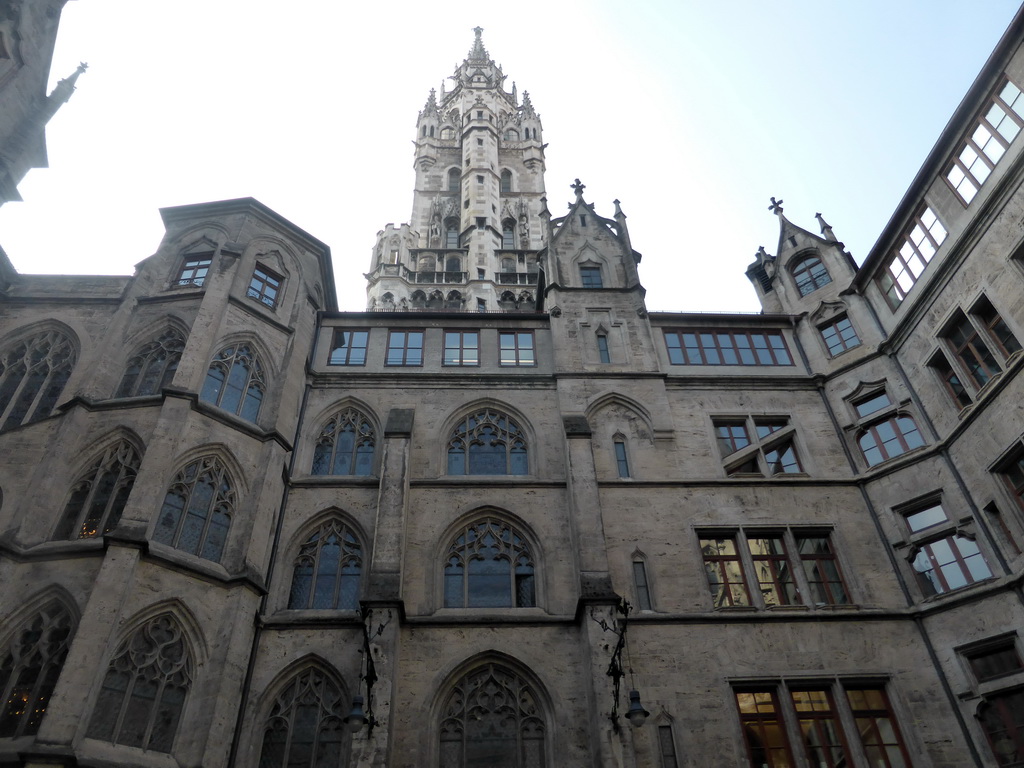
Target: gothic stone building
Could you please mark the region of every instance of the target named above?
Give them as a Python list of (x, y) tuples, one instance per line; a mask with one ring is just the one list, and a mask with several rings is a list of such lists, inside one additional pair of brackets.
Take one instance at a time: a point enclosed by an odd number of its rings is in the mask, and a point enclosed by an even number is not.
[(477, 37), (449, 92), (432, 93), (417, 121), (412, 221), (380, 232), (369, 269), (367, 312), (338, 311), (329, 248), (253, 199), (164, 208), (165, 237), (130, 277), (28, 276), (0, 264), (0, 707), (0, 765), (28, 766), (513, 768), (690, 766), (933, 768), (1024, 765), (1024, 351), (1024, 16), (1018, 15), (946, 128), (873, 248), (859, 268), (823, 219), (818, 234), (788, 220), (776, 204), (780, 235), (774, 255), (761, 250), (747, 272), (764, 308), (759, 315), (648, 312), (624, 213), (600, 214), (577, 187), (567, 216), (553, 217), (546, 208), (541, 120), (524, 92), (520, 100)]

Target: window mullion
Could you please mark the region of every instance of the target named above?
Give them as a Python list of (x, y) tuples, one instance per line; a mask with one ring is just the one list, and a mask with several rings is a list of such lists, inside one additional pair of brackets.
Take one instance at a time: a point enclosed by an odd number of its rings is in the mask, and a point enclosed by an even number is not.
[[(762, 610), (766, 607), (753, 557), (750, 552), (747, 538), (748, 534), (741, 529), (734, 538), (738, 557), (741, 567), (741, 577), (745, 584), (751, 605)], [(769, 567), (773, 569), (773, 563), (769, 562)]]

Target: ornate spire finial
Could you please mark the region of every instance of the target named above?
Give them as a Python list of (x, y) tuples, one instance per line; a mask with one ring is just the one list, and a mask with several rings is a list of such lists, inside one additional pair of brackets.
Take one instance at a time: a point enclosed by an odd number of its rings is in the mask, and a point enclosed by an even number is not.
[(574, 190), (578, 199), (582, 198), (583, 192), (585, 185), (581, 183), (580, 179), (576, 178), (574, 182), (571, 186)]
[(815, 215), (820, 227), (822, 235), (828, 240), (835, 242), (837, 242), (837, 240), (830, 225), (824, 220), (822, 215), (820, 212), (815, 214)]
[(777, 215), (780, 215), (784, 212), (782, 207), (784, 200), (778, 200), (773, 196), (771, 199), (771, 204), (768, 209)]
[(478, 26), (474, 28), (475, 38), (474, 43), (468, 58), (471, 60), (488, 60), (488, 55), (482, 43), (482, 27)]
[(763, 245), (759, 247), (757, 252), (755, 255), (756, 260), (760, 263), (764, 263), (772, 260), (772, 258), (765, 250)]

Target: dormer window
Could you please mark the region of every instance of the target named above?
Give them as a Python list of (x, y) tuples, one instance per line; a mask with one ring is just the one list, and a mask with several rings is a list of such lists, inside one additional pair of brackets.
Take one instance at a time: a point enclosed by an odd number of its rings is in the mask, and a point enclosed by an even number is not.
[(580, 266), (581, 285), (585, 288), (603, 288), (603, 282), (600, 267), (596, 266)]
[(831, 277), (818, 255), (810, 255), (801, 259), (792, 266), (792, 274), (800, 295), (805, 296), (831, 282)]

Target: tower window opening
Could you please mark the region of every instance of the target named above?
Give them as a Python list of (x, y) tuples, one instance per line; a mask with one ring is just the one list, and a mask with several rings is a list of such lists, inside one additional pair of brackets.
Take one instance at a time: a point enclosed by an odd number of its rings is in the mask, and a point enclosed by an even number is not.
[(597, 345), (601, 364), (602, 363), (611, 363), (610, 355), (610, 351), (608, 343), (608, 339), (606, 334), (597, 334)]
[(421, 137), (425, 137), (427, 128), (425, 125), (421, 127)]
[(477, 138), (477, 146), (478, 146), (482, 147), (484, 144), (484, 142), (482, 138)]
[(477, 119), (483, 119), (483, 111), (477, 111)]
[(477, 183), (479, 184), (483, 184), (484, 182), (484, 176), (482, 175), (477, 175)]
[(448, 192), (458, 192), (460, 188), (459, 181), (460, 183), (460, 174), (458, 169), (453, 168), (448, 171)]
[[(503, 222), (502, 237), (502, 250), (513, 250), (515, 247), (515, 235), (513, 222), (509, 221)], [(512, 269), (506, 271), (514, 271), (514, 265)], [(503, 259), (502, 263), (504, 264), (505, 260)]]
[(504, 194), (512, 193), (512, 176), (510, 171), (506, 169), (507, 170), (502, 171), (500, 178), (500, 192)]
[(429, 135), (432, 139), (433, 138), (435, 134), (435, 130), (434, 126), (430, 126), (429, 129)]
[(580, 223), (581, 227), (586, 227), (587, 225), (586, 215), (580, 215)]
[(454, 249), (459, 247), (459, 234), (457, 224), (454, 222), (449, 222), (446, 224), (445, 237), (445, 247), (449, 249)]

